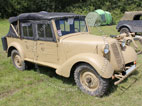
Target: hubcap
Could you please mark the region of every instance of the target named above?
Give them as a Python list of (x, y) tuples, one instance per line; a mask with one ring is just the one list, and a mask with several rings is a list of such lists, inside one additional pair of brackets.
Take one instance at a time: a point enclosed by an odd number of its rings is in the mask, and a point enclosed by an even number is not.
[(21, 68), (22, 64), (22, 62), (20, 56), (16, 54), (14, 57), (14, 61), (15, 65), (19, 68)]
[(98, 79), (95, 75), (95, 74), (89, 71), (85, 70), (83, 70), (80, 75), (80, 81), (84, 88), (90, 91), (94, 91), (98, 88), (99, 84), (99, 80)]

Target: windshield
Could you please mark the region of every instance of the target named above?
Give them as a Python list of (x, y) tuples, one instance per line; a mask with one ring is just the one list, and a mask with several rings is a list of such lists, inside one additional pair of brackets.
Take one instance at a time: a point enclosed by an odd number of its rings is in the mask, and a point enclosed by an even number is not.
[(58, 33), (59, 36), (63, 36), (67, 34), (75, 33), (80, 32), (88, 32), (85, 21), (85, 19), (75, 18), (67, 18), (65, 19), (59, 19), (55, 21)]

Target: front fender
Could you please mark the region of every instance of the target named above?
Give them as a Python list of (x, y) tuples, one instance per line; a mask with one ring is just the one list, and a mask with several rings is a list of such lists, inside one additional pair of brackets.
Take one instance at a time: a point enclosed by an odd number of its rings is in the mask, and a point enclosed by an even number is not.
[(84, 62), (89, 64), (97, 71), (100, 76), (104, 78), (108, 78), (112, 77), (114, 70), (108, 60), (101, 56), (96, 54), (84, 53), (83, 54), (79, 54), (74, 56), (70, 58), (66, 61), (58, 68), (57, 67), (56, 73), (60, 75), (65, 77), (69, 77), (70, 75), (71, 70), (74, 64), (78, 63), (79, 62)]
[(133, 62), (137, 60), (137, 55), (135, 51), (132, 47), (128, 46), (126, 46), (126, 47), (122, 52), (125, 63), (125, 64)]
[(20, 47), (20, 44), (16, 42), (11, 43), (8, 47), (8, 49), (7, 53), (9, 51), (11, 47), (13, 47), (17, 49), (22, 59), (24, 60), (24, 53), (22, 47), (21, 45)]

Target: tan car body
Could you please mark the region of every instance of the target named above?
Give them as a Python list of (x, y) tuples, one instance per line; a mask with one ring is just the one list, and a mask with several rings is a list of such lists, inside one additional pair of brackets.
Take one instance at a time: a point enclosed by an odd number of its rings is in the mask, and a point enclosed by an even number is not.
[[(23, 61), (27, 61), (35, 63), (42, 65), (51, 67), (56, 69), (56, 73), (60, 75), (65, 77), (69, 77), (72, 69), (74, 68), (74, 66), (80, 63), (87, 63), (94, 67), (95, 69), (99, 74), (101, 76), (104, 78), (111, 78), (114, 73), (115, 72), (119, 72), (124, 70), (125, 68), (125, 64), (130, 63), (136, 61), (137, 56), (133, 48), (126, 46), (123, 50), (117, 40), (108, 37), (104, 37), (92, 35), (86, 32), (84, 33), (80, 33), (70, 34), (65, 36), (59, 37), (57, 33), (57, 31), (54, 20), (52, 20), (52, 23), (55, 34), (56, 40), (55, 42), (42, 41), (36, 40), (38, 41), (22, 39), (18, 38), (6, 37), (7, 39), (8, 47), (7, 51), (10, 57), (10, 53), (13, 48), (17, 49)], [(106, 43), (108, 43), (110, 47), (109, 59), (105, 59), (103, 51)], [(117, 51), (115, 51), (115, 47), (118, 47)], [(118, 54), (120, 57), (117, 58)], [(112, 46), (114, 47), (112, 50)]]

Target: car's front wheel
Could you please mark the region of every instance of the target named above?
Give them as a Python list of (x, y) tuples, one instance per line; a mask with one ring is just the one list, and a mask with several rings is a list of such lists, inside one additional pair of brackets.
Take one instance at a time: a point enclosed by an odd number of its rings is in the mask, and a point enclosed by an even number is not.
[(25, 63), (22, 59), (18, 51), (17, 50), (13, 50), (11, 53), (11, 57), (13, 65), (19, 70), (25, 70), (26, 65), (25, 64)]
[(99, 96), (99, 97), (103, 96), (106, 92), (108, 88), (109, 84), (109, 80), (107, 79), (102, 78), (96, 71), (94, 68), (87, 64), (80, 64), (76, 69), (74, 73), (74, 78), (77, 85), (83, 92), (93, 96)]

